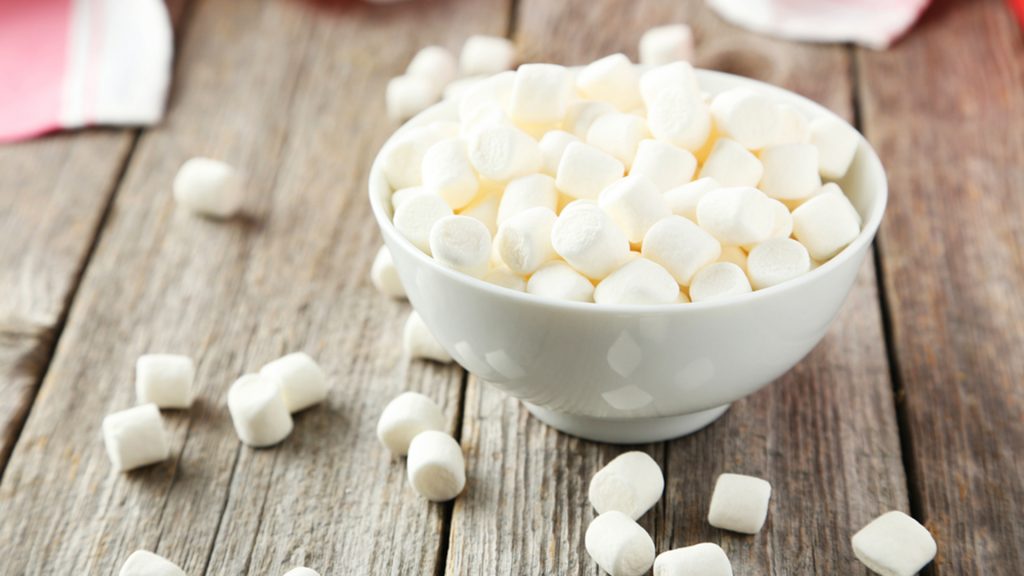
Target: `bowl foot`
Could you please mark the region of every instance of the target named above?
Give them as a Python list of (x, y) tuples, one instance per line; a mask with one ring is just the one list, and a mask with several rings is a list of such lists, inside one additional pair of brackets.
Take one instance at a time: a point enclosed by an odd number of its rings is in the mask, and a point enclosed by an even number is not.
[(544, 423), (562, 432), (588, 440), (618, 444), (638, 444), (668, 440), (688, 435), (705, 427), (721, 416), (728, 409), (729, 404), (716, 407), (707, 410), (683, 415), (632, 419), (605, 419), (554, 412), (538, 406), (523, 402), (531, 414)]

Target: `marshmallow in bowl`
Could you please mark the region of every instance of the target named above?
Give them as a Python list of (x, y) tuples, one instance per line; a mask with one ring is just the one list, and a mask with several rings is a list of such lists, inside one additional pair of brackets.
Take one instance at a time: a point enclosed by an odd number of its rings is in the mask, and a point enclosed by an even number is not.
[(325, 400), (328, 394), (328, 386), (325, 373), (312, 357), (302, 352), (295, 352), (284, 356), (266, 364), (259, 371), (261, 376), (274, 379), (279, 383), (284, 400), (289, 412), (293, 413), (307, 409)]
[(698, 219), (696, 213), (698, 203), (705, 194), (723, 187), (718, 181), (710, 177), (703, 177), (671, 189), (665, 192), (665, 198), (673, 214), (685, 217), (694, 222)]
[(419, 126), (409, 130), (381, 151), (380, 159), (382, 172), (390, 185), (394, 190), (419, 186), (421, 182), (421, 169), (423, 157), (428, 149), (435, 143), (442, 139), (458, 135), (459, 128), (457, 124), (449, 122), (436, 122), (425, 126)]
[(660, 221), (651, 227), (644, 239), (641, 252), (644, 257), (663, 266), (681, 286), (689, 286), (696, 272), (719, 259), (722, 249), (718, 240), (713, 236), (693, 222), (681, 216), (671, 216)]
[(543, 164), (543, 159), (537, 142), (523, 131), (511, 126), (495, 125), (483, 129), (469, 141), (469, 158), (472, 165), (480, 176), (496, 182), (504, 182), (538, 172)]
[(559, 123), (565, 115), (573, 90), (572, 79), (567, 68), (561, 65), (537, 63), (539, 64), (524, 64), (517, 69), (511, 97), (510, 116), (517, 122), (526, 124), (545, 125)]
[(726, 473), (718, 476), (712, 495), (708, 516), (709, 523), (714, 527), (746, 534), (753, 534), (759, 532), (767, 518), (771, 489), (769, 482), (760, 478), (745, 475)]
[(639, 244), (651, 226), (672, 214), (666, 200), (652, 181), (643, 175), (630, 175), (606, 187), (599, 195), (598, 204), (611, 218), (625, 234), (630, 243)]
[(775, 210), (767, 197), (760, 190), (750, 187), (734, 187), (721, 189), (706, 195), (699, 202), (697, 208), (697, 221), (700, 226), (725, 245), (742, 245), (759, 243), (769, 238), (773, 231), (776, 217)]
[(691, 152), (668, 143), (652, 139), (645, 139), (639, 142), (635, 156), (630, 167), (630, 176), (643, 175), (650, 179), (657, 187), (659, 191), (664, 192), (690, 182), (697, 168), (697, 159)]
[(444, 431), (447, 421), (439, 406), (430, 398), (422, 394), (414, 392), (405, 392), (396, 397), (387, 404), (378, 421), (376, 431), (378, 439), (393, 454), (403, 456), (407, 454), (413, 438), (420, 433), (429, 430)]
[(371, 269), (371, 281), (375, 288), (382, 294), (390, 298), (399, 299), (406, 297), (406, 293), (399, 277), (390, 252), (386, 246), (381, 246), (373, 262)]
[(245, 444), (254, 447), (268, 447), (283, 441), (293, 430), (293, 420), (278, 380), (260, 374), (247, 374), (236, 380), (229, 389), (227, 399), (228, 408), (238, 437)]
[(475, 219), (482, 223), (491, 235), (492, 237), (496, 234), (498, 225), (498, 217), (499, 205), (503, 195), (499, 192), (487, 191), (481, 193), (472, 201), (463, 208), (457, 212), (459, 215)]
[(478, 35), (472, 35), (464, 42), (460, 56), (459, 68), (463, 76), (488, 75), (511, 69), (515, 63), (516, 51), (514, 44), (506, 38), (494, 36)]
[(801, 275), (811, 270), (811, 262), (807, 249), (800, 243), (789, 238), (774, 238), (766, 241), (754, 247), (749, 253), (746, 263), (746, 270), (753, 289), (757, 290), (773, 286)]
[(793, 236), (805, 246), (813, 259), (820, 261), (828, 260), (852, 242), (860, 232), (855, 210), (845, 195), (832, 193), (822, 193), (809, 199), (793, 211)]
[(693, 278), (689, 287), (689, 295), (693, 303), (750, 293), (752, 289), (748, 279), (743, 270), (737, 265), (727, 262), (717, 262), (701, 269)]
[(850, 126), (834, 118), (820, 118), (811, 122), (809, 127), (810, 141), (819, 151), (819, 169), (822, 176), (831, 179), (839, 179), (845, 175), (854, 158), (858, 146), (859, 136)]
[(533, 174), (510, 181), (501, 196), (497, 216), (497, 222), (499, 226), (512, 216), (533, 208), (546, 208), (554, 213), (557, 209), (558, 203), (558, 192), (555, 186), (554, 179), (546, 174)]
[(442, 363), (448, 363), (452, 361), (451, 357), (438, 342), (424, 322), (419, 314), (415, 310), (410, 313), (403, 330), (403, 346), (404, 352), (408, 358), (413, 359), (419, 358), (431, 360)]
[(610, 154), (624, 164), (625, 168), (629, 169), (637, 152), (639, 143), (650, 136), (644, 118), (633, 114), (616, 112), (603, 115), (593, 121), (587, 132), (586, 142)]
[(636, 68), (625, 54), (617, 53), (599, 59), (584, 67), (578, 74), (576, 78), (576, 88), (586, 99), (608, 102), (620, 111), (627, 111), (637, 108), (641, 103), (639, 88), (639, 75)]
[(576, 201), (563, 208), (551, 230), (551, 242), (555, 252), (576, 270), (588, 277), (597, 280), (602, 279), (624, 263), (629, 255), (630, 249), (629, 241), (623, 230), (619, 228), (610, 216), (595, 203), (588, 201)]
[(540, 140), (538, 144), (542, 157), (543, 166), (542, 170), (544, 174), (554, 177), (557, 173), (558, 166), (565, 150), (572, 142), (580, 141), (580, 139), (573, 134), (563, 130), (554, 130), (546, 133)]
[(812, 195), (823, 185), (818, 172), (819, 160), (818, 148), (810, 144), (795, 143), (769, 146), (762, 150), (760, 156), (763, 172), (759, 187), (767, 196), (782, 200), (800, 200)]
[(552, 228), (557, 218), (553, 211), (545, 207), (536, 207), (517, 214), (504, 221), (501, 225), (495, 240), (498, 252), (503, 263), (514, 273), (525, 276), (535, 272), (539, 267), (557, 256), (552, 246)]
[(438, 221), (453, 214), (451, 207), (439, 195), (426, 193), (413, 196), (404, 201), (396, 208), (393, 221), (398, 232), (423, 252), (431, 255), (431, 230)]
[(461, 493), (466, 483), (464, 455), (461, 448), (456, 440), (444, 432), (432, 430), (428, 430), (415, 435), (409, 445), (407, 461), (407, 475), (410, 486), (420, 495), (433, 502), (442, 502), (451, 500)]
[(675, 24), (651, 28), (642, 35), (639, 44), (640, 64), (652, 66), (658, 66), (677, 61), (692, 61), (694, 53), (693, 34), (689, 26), (682, 24)]
[(461, 209), (473, 200), (479, 189), (479, 181), (469, 161), (465, 142), (457, 138), (448, 138), (433, 144), (424, 155), (421, 168), (422, 188), (428, 192), (436, 194), (445, 200), (453, 210)]
[(553, 261), (543, 266), (532, 275), (527, 283), (526, 291), (531, 294), (556, 299), (583, 302), (592, 302), (595, 289), (590, 280), (562, 261)]
[(524, 293), (527, 289), (527, 282), (525, 278), (513, 272), (505, 266), (493, 267), (481, 278), (486, 282), (512, 290)]
[(589, 525), (585, 534), (585, 547), (588, 553), (600, 568), (612, 576), (640, 576), (648, 571), (654, 562), (656, 553), (654, 543), (650, 535), (628, 515), (618, 511), (612, 510), (599, 515)]
[[(647, 121), (650, 132), (657, 139), (665, 141), (693, 152), (703, 147), (711, 133), (712, 121), (710, 111), (698, 93), (688, 86), (693, 71), (685, 63), (677, 62), (645, 73), (641, 80), (641, 89), (647, 109)], [(663, 79), (660, 74), (673, 77)], [(686, 67), (682, 68), (673, 68), (678, 65)]]
[(764, 94), (747, 88), (735, 88), (720, 93), (713, 98), (710, 107), (717, 128), (723, 136), (731, 138), (749, 150), (759, 150), (777, 141), (781, 122), (777, 104)]
[(757, 186), (762, 179), (764, 172), (764, 168), (760, 160), (753, 154), (736, 141), (726, 138), (720, 138), (713, 146), (700, 171), (700, 178), (712, 178), (724, 186)]
[(594, 301), (599, 304), (622, 305), (634, 304), (649, 305), (669, 304), (677, 301), (680, 293), (680, 287), (671, 274), (661, 266), (647, 259), (638, 258), (630, 261), (600, 281), (594, 292)]
[(621, 454), (612, 460), (594, 475), (589, 486), (588, 496), (592, 505), (599, 514), (614, 510), (622, 513), (634, 520), (638, 519), (660, 499), (664, 490), (664, 479), (662, 471), (657, 462), (646, 453), (638, 451), (632, 451)]
[(556, 186), (560, 192), (577, 199), (595, 199), (602, 190), (625, 175), (625, 165), (615, 157), (596, 147), (580, 142), (571, 142), (565, 149), (560, 160), (556, 175)]
[(604, 115), (619, 112), (616, 108), (608, 102), (593, 100), (577, 100), (569, 104), (564, 118), (562, 122), (562, 130), (566, 131), (581, 139), (585, 139), (591, 126), (596, 119)]
[(472, 217), (461, 215), (444, 216), (433, 224), (429, 236), (429, 244), (433, 258), (443, 265), (468, 275), (478, 277), (486, 273), (490, 259), (492, 242), (490, 232), (483, 223)]

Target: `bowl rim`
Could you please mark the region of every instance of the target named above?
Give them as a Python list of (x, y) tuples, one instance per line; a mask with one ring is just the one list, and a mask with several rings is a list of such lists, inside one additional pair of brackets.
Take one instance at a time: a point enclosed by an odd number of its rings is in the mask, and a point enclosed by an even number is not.
[(399, 135), (408, 130), (437, 120), (453, 106), (453, 101), (443, 100), (410, 119), (392, 133), (376, 154), (369, 173), (369, 195), (372, 212), (382, 233), (422, 263), (433, 268), (437, 272), (469, 288), (480, 290), (496, 298), (504, 298), (530, 305), (566, 311), (582, 311), (603, 315), (643, 315), (683, 314), (754, 303), (808, 284), (837, 270), (873, 241), (882, 221), (888, 199), (888, 177), (877, 153), (861, 132), (831, 110), (803, 95), (762, 81), (728, 73), (693, 67), (697, 76), (716, 77), (727, 82), (740, 83), (734, 87), (755, 86), (782, 97), (812, 111), (814, 116), (832, 117), (856, 132), (859, 140), (858, 154), (866, 154), (863, 159), (881, 175), (879, 186), (871, 212), (864, 217), (860, 233), (849, 245), (822, 265), (798, 277), (764, 289), (702, 302), (673, 303), (652, 305), (642, 304), (600, 304), (556, 299), (527, 293), (491, 283), (444, 266), (417, 248), (395, 229), (389, 212), (374, 192), (378, 180), (389, 187), (380, 169), (381, 154)]

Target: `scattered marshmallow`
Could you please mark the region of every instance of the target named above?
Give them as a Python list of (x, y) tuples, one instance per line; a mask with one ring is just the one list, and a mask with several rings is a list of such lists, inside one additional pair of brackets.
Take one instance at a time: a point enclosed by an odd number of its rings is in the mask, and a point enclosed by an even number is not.
[(227, 404), (237, 435), (242, 442), (253, 447), (267, 447), (283, 441), (293, 430), (293, 421), (279, 381), (274, 378), (256, 374), (246, 374), (235, 381), (228, 391)]
[(733, 263), (723, 262), (718, 262), (705, 267), (695, 274), (689, 286), (689, 296), (694, 303), (752, 292), (751, 287), (748, 279), (743, 270)]
[[(320, 574), (314, 570), (306, 567), (297, 567), (290, 570), (283, 575), (286, 576), (320, 576)], [(396, 0), (387, 0), (390, 1), (398, 1)]]
[(442, 139), (457, 136), (459, 132), (458, 124), (443, 122), (438, 122), (423, 126), (415, 127), (405, 132), (381, 152), (381, 169), (392, 189), (397, 190), (419, 186), (421, 182), (421, 169), (423, 157), (428, 149), (435, 143)]
[(763, 172), (759, 187), (765, 194), (773, 198), (784, 200), (797, 200), (806, 198), (814, 194), (822, 185), (818, 169), (819, 164), (818, 149), (811, 144), (796, 143), (767, 146), (760, 155)]
[(697, 220), (700, 226), (725, 245), (743, 245), (759, 243), (769, 238), (773, 230), (776, 216), (775, 209), (766, 196), (759, 189), (748, 187), (733, 187), (718, 190), (701, 198), (697, 207)]
[(468, 275), (479, 277), (487, 271), (491, 253), (491, 236), (486, 226), (477, 219), (460, 215), (451, 215), (439, 219), (432, 227), (429, 237), (430, 250), (434, 259), (443, 265)]
[(680, 293), (679, 286), (671, 274), (661, 266), (647, 259), (633, 259), (605, 278), (598, 284), (594, 292), (594, 301), (599, 304), (624, 305), (656, 305), (673, 303), (677, 301)]
[(655, 184), (659, 191), (664, 192), (690, 182), (697, 168), (697, 159), (691, 152), (668, 143), (651, 139), (646, 139), (639, 142), (635, 156), (632, 160), (630, 171), (631, 176), (642, 175), (647, 177)]
[(532, 275), (528, 281), (526, 291), (531, 294), (555, 299), (584, 302), (593, 302), (594, 286), (587, 278), (562, 261), (553, 261), (543, 266)]
[(937, 551), (936, 542), (928, 530), (913, 518), (900, 511), (889, 511), (873, 520), (852, 537), (852, 544), (855, 556), (872, 571), (885, 576), (912, 576), (933, 560)]
[(811, 268), (811, 262), (807, 249), (797, 241), (787, 238), (777, 238), (765, 241), (752, 249), (748, 257), (746, 270), (753, 288), (758, 290), (779, 284), (808, 272)]
[(587, 133), (586, 142), (610, 154), (624, 164), (626, 170), (630, 167), (636, 154), (640, 142), (648, 138), (649, 134), (645, 120), (641, 117), (631, 114), (617, 112), (603, 115), (594, 120)]
[(731, 564), (724, 550), (715, 543), (701, 543), (695, 545), (679, 548), (662, 553), (657, 556), (654, 562), (653, 572), (654, 576), (733, 576)]
[(853, 241), (861, 231), (855, 215), (856, 211), (844, 194), (824, 193), (812, 197), (793, 211), (793, 236), (805, 246), (813, 259), (823, 261), (830, 259)]
[(614, 510), (622, 513), (634, 520), (638, 519), (660, 499), (664, 490), (664, 480), (662, 471), (657, 462), (646, 453), (638, 451), (630, 451), (617, 456), (595, 474), (590, 483), (588, 495), (590, 502), (599, 514)]
[(579, 138), (568, 132), (561, 130), (555, 130), (546, 133), (540, 140), (538, 145), (542, 156), (543, 164), (542, 169), (544, 173), (553, 177), (557, 174), (557, 169), (563, 154), (567, 146), (573, 142), (578, 142)]
[(562, 192), (575, 198), (584, 198), (595, 199), (604, 188), (623, 177), (625, 170), (625, 165), (613, 156), (593, 146), (579, 142), (573, 142), (566, 147), (558, 167), (556, 177), (556, 187)]
[(192, 359), (184, 355), (162, 354), (149, 354), (138, 357), (136, 364), (136, 393), (139, 403), (154, 403), (160, 408), (188, 408), (192, 402), (192, 388), (196, 371), (195, 364)]
[(517, 69), (511, 99), (510, 114), (516, 122), (525, 124), (546, 125), (558, 123), (564, 118), (573, 89), (570, 75), (568, 69), (561, 65), (537, 63), (539, 64), (524, 64)]
[(169, 442), (157, 404), (149, 403), (113, 413), (105, 417), (102, 424), (105, 445), (108, 456), (115, 469), (123, 472), (165, 460), (170, 456)]
[(690, 27), (682, 24), (655, 27), (650, 29), (642, 35), (639, 44), (640, 63), (649, 66), (658, 66), (677, 61), (693, 61), (694, 49), (693, 35)]
[(578, 74), (576, 78), (576, 88), (585, 97), (591, 100), (608, 102), (621, 111), (628, 111), (636, 108), (642, 104), (639, 91), (639, 75), (637, 69), (626, 55), (618, 53), (599, 59), (584, 67)]
[(418, 51), (409, 64), (406, 70), (406, 75), (424, 78), (432, 82), (439, 94), (447, 85), (456, 79), (457, 73), (457, 64), (454, 56), (445, 48), (438, 46), (428, 46)]
[(521, 292), (525, 292), (527, 288), (527, 284), (525, 279), (507, 268), (505, 265), (492, 269), (481, 278), (486, 282), (512, 290)]
[(474, 199), (479, 189), (479, 181), (475, 172), (469, 161), (465, 142), (456, 137), (439, 141), (429, 148), (424, 155), (421, 170), (423, 190), (436, 194), (445, 200), (454, 211), (462, 208)]
[(452, 361), (451, 357), (438, 342), (417, 312), (413, 309), (407, 320), (403, 332), (403, 346), (405, 354), (411, 359), (421, 358), (443, 363), (448, 363)]
[(390, 252), (385, 245), (381, 247), (375, 258), (371, 268), (371, 281), (377, 290), (386, 296), (397, 299), (406, 298), (406, 293), (399, 277)]
[(442, 88), (432, 79), (408, 74), (392, 78), (387, 85), (385, 95), (387, 114), (393, 121), (402, 122), (416, 115), (430, 107), (440, 99)]
[(557, 256), (552, 246), (552, 228), (557, 218), (553, 211), (545, 207), (536, 207), (517, 214), (506, 220), (501, 224), (495, 241), (502, 261), (512, 272), (524, 276), (535, 272), (539, 267)]
[(448, 422), (439, 406), (427, 396), (414, 392), (404, 392), (388, 403), (381, 415), (376, 428), (377, 437), (384, 446), (395, 455), (403, 456), (408, 453), (410, 444), (415, 436), (427, 430), (444, 431)]
[(552, 228), (551, 239), (554, 250), (570, 265), (576, 270), (594, 280), (600, 280), (625, 263), (630, 251), (629, 240), (623, 232), (608, 215), (596, 203), (585, 201), (576, 201), (564, 208)]
[(649, 534), (629, 516), (616, 510), (612, 510), (599, 515), (588, 526), (585, 536), (585, 546), (588, 553), (601, 568), (611, 576), (640, 576), (650, 569), (655, 559), (655, 546)]
[(855, 156), (859, 141), (859, 135), (852, 127), (836, 119), (827, 117), (813, 120), (810, 124), (810, 142), (819, 149), (819, 169), (822, 176), (829, 179), (838, 179), (844, 177)]
[(696, 180), (672, 189), (665, 193), (665, 198), (673, 214), (685, 217), (695, 222), (697, 218), (696, 213), (698, 202), (708, 193), (723, 187), (715, 178), (703, 177)]
[(543, 164), (543, 159), (536, 141), (524, 132), (513, 127), (496, 125), (484, 128), (470, 140), (469, 157), (471, 163), (480, 176), (496, 182), (505, 182), (523, 176), (538, 172)]
[(533, 208), (546, 208), (554, 213), (557, 209), (558, 201), (558, 192), (553, 178), (545, 174), (533, 174), (519, 178), (508, 183), (501, 197), (497, 215), (497, 223), (500, 225), (513, 216)]
[(643, 241), (641, 253), (644, 257), (663, 266), (681, 286), (689, 286), (695, 274), (702, 268), (716, 261), (721, 253), (721, 245), (713, 236), (689, 220), (680, 216), (671, 216), (660, 221), (650, 228)]
[(137, 550), (130, 555), (122, 566), (119, 572), (119, 576), (186, 576), (186, 573), (178, 566), (169, 560), (154, 553), (144, 550)]
[(733, 139), (749, 150), (758, 150), (778, 141), (781, 121), (777, 106), (766, 94), (746, 88), (734, 88), (716, 95), (712, 100), (710, 108), (717, 128), (723, 136)]
[(700, 171), (700, 176), (713, 178), (723, 186), (755, 186), (762, 180), (764, 168), (760, 160), (736, 141), (725, 138), (717, 140)]
[(721, 254), (718, 259), (719, 262), (729, 262), (734, 264), (744, 270), (747, 268), (748, 256), (744, 249), (738, 246), (727, 246), (722, 247)]
[(761, 530), (767, 516), (772, 486), (765, 480), (750, 476), (726, 473), (719, 475), (712, 495), (708, 517), (709, 523), (714, 527), (746, 534), (754, 534)]
[(176, 202), (195, 214), (216, 218), (227, 218), (233, 216), (242, 205), (244, 181), (233, 167), (223, 162), (208, 158), (196, 157), (188, 159), (179, 169), (172, 184), (173, 194)]
[(427, 193), (410, 197), (397, 207), (393, 218), (393, 222), (398, 232), (423, 252), (431, 255), (431, 231), (436, 222), (453, 214), (451, 207), (439, 196)]
[(604, 115), (618, 112), (616, 108), (608, 102), (589, 100), (580, 100), (569, 103), (562, 125), (563, 129), (582, 139), (586, 137), (591, 126), (596, 119)]
[(516, 51), (514, 44), (509, 40), (502, 37), (479, 35), (472, 35), (465, 41), (460, 56), (459, 65), (462, 75), (466, 76), (494, 74), (511, 69), (515, 65)]
[(464, 457), (461, 448), (456, 440), (444, 432), (428, 430), (415, 435), (408, 448), (407, 469), (409, 483), (417, 493), (433, 502), (449, 501), (462, 492), (466, 482)]
[(671, 215), (671, 211), (664, 197), (653, 182), (644, 176), (635, 176), (631, 175), (617, 181), (604, 189), (599, 196), (598, 204), (611, 218), (625, 234), (631, 244), (640, 244), (649, 229), (657, 222)]
[(275, 380), (279, 383), (286, 407), (290, 413), (298, 412), (324, 401), (328, 394), (328, 386), (326, 376), (321, 367), (308, 355), (302, 352), (297, 352), (286, 355), (263, 366), (260, 370), (260, 376)]

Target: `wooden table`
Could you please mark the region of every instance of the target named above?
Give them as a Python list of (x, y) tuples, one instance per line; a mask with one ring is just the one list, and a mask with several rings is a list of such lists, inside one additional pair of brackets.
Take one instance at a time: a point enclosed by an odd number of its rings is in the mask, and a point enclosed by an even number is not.
[[(368, 282), (369, 265), (380, 241), (364, 194), (368, 166), (394, 125), (384, 119), (383, 90), (419, 47), (435, 42), (456, 50), (470, 33), (510, 34), (526, 59), (576, 64), (619, 50), (634, 56), (637, 39), (651, 25), (684, 20), (696, 28), (699, 65), (744, 74), (791, 88), (854, 120), (878, 149), (890, 174), (891, 200), (876, 248), (841, 314), (820, 347), (780, 381), (740, 402), (712, 427), (677, 441), (643, 446), (666, 470), (666, 498), (641, 520), (662, 550), (709, 540), (724, 546), (738, 574), (864, 575), (848, 544), (852, 533), (885, 509), (902, 509), (922, 520), (937, 538), (939, 555), (928, 575), (1021, 574), (1024, 569), (1024, 182), (1024, 49), (1019, 31), (1001, 0), (937, 1), (911, 35), (888, 52), (788, 43), (748, 34), (719, 21), (698, 1), (433, 0), (378, 7), (351, 2), (209, 0), (171, 3), (178, 39), (175, 79), (166, 121), (146, 130), (85, 130), (0, 149), (0, 575), (114, 574), (129, 552), (146, 547), (179, 562), (189, 574), (278, 574), (304, 563), (326, 574), (597, 574), (583, 547), (583, 532), (592, 517), (585, 490), (592, 473), (624, 449), (560, 435), (529, 417), (521, 406), (453, 366), (416, 362), (405, 372), (399, 365), (398, 336), (409, 307), (378, 296)], [(192, 410), (166, 413), (174, 454), (168, 462), (124, 475), (112, 471), (99, 438), (102, 415), (133, 405), (133, 360), (149, 350), (188, 353), (197, 359), (199, 399)], [(427, 504), (406, 487), (403, 464), (391, 460), (374, 439), (375, 420), (389, 398), (409, 388), (439, 399), (467, 455), (469, 488), (454, 504)], [(225, 407), (225, 391), (235, 377), (293, 349), (307, 351), (322, 362), (334, 383), (328, 404), (298, 416), (294, 434), (279, 449), (255, 450), (239, 445)], [(175, 209), (169, 182), (184, 159), (200, 154), (223, 158), (247, 172), (251, 184), (244, 217), (226, 224), (197, 219)], [(774, 491), (767, 528), (753, 538), (716, 531), (704, 521), (714, 477), (727, 470), (770, 478)]]

